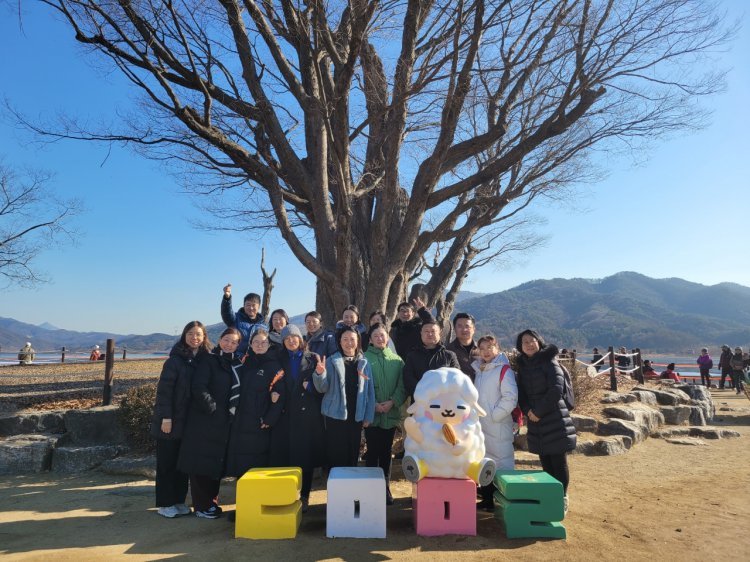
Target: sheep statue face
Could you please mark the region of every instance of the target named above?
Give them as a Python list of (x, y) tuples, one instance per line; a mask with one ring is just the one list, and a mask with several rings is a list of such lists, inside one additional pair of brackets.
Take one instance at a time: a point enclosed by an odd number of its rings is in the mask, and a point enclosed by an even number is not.
[(486, 414), (478, 404), (478, 393), (470, 379), (460, 370), (453, 368), (440, 368), (425, 373), (415, 389), (414, 402), (407, 411), (412, 416), (405, 420), (406, 437), (405, 442), (405, 454), (402, 465), (406, 478), (414, 483), (426, 476), (444, 478), (470, 478), (481, 485), (488, 485), (494, 476), (495, 462), (485, 456), (484, 438), (478, 418)]

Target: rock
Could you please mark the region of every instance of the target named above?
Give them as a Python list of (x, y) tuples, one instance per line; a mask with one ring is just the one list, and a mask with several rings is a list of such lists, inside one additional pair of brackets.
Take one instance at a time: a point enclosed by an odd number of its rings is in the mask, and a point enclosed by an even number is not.
[(626, 453), (632, 445), (632, 441), (628, 437), (619, 435), (600, 440), (594, 442), (591, 455), (602, 456), (606, 456), (622, 454)]
[(603, 409), (604, 414), (612, 418), (622, 419), (634, 422), (641, 426), (645, 426), (648, 433), (655, 430), (660, 426), (664, 424), (664, 416), (658, 411), (646, 405), (638, 403), (634, 403), (627, 406), (610, 406)]
[(596, 432), (598, 422), (595, 418), (587, 416), (576, 414), (571, 414), (571, 418), (577, 432)]
[(741, 436), (741, 435), (738, 431), (725, 429), (720, 429), (721, 438), (737, 438)]
[(597, 433), (601, 435), (614, 436), (626, 436), (630, 438), (633, 443), (638, 443), (644, 440), (649, 434), (648, 428), (644, 425), (639, 424), (636, 422), (619, 419), (610, 419), (605, 422), (600, 422)]
[[(123, 475), (140, 476), (151, 479), (155, 479), (156, 473), (156, 461), (155, 456), (150, 456), (134, 457), (124, 456), (104, 461), (98, 469), (105, 473), (115, 475)], [(537, 463), (539, 459), (534, 455)], [(515, 461), (518, 465), (519, 460)]]
[(668, 443), (681, 445), (704, 446), (706, 445), (706, 442), (701, 439), (692, 437), (684, 437), (680, 438), (667, 438), (666, 440)]
[(65, 429), (63, 417), (64, 411), (51, 410), (49, 411), (29, 412), (13, 414), (7, 414), (0, 417), (0, 436), (7, 436), (34, 433), (38, 432), (55, 433), (63, 433)]
[(634, 395), (639, 402), (649, 405), (657, 406), (657, 402), (655, 394), (649, 390), (650, 391), (640, 390), (633, 390), (630, 394)]
[(674, 406), (682, 404), (688, 404), (690, 401), (690, 396), (684, 392), (678, 389), (663, 389), (657, 390), (652, 390), (659, 405), (669, 405)]
[(651, 437), (658, 438), (670, 438), (680, 436), (689, 436), (691, 428), (687, 427), (670, 427), (668, 428), (662, 428), (652, 433), (651, 432)]
[(718, 428), (712, 427), (688, 427), (690, 437), (699, 437), (707, 439), (721, 439), (721, 432)]
[(105, 461), (117, 456), (121, 452), (122, 448), (114, 445), (94, 445), (96, 446), (70, 447), (59, 447), (54, 450), (52, 458), (52, 471), (57, 472), (71, 473), (87, 471), (100, 465)]
[(691, 406), (683, 405), (678, 405), (670, 406), (664, 405), (659, 407), (660, 412), (662, 413), (666, 424), (675, 425), (681, 425), (685, 424), (689, 421), (692, 410)]
[(81, 410), (70, 410), (65, 413), (65, 422), (67, 443), (76, 445), (97, 444), (104, 443), (110, 445), (125, 443), (125, 435), (119, 422), (118, 415), (118, 406), (104, 406)]
[(607, 392), (601, 402), (605, 404), (624, 403), (635, 402), (636, 398), (630, 394), (623, 394), (615, 392)]
[(692, 426), (703, 426), (707, 425), (706, 420), (704, 415), (704, 411), (702, 407), (697, 405), (690, 405), (691, 411), (689, 419), (689, 424)]
[(577, 442), (576, 449), (572, 452), (574, 453), (586, 455), (594, 455), (594, 446), (595, 442), (591, 440), (578, 440)]
[(15, 435), (0, 442), (0, 474), (36, 473), (49, 470), (53, 448), (57, 440), (57, 437), (37, 434), (30, 434), (26, 435)]

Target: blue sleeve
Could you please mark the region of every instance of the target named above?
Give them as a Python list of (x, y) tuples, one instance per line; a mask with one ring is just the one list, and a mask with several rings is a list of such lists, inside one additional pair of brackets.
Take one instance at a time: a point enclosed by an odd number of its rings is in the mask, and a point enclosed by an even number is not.
[(227, 298), (222, 296), (221, 307), (220, 308), (222, 320), (227, 327), (236, 327), (236, 317), (234, 312), (232, 308), (232, 301), (231, 297)]

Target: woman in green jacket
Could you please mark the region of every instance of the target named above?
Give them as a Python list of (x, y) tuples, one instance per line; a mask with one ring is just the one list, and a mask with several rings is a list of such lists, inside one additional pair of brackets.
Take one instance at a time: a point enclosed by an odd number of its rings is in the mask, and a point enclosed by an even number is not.
[(402, 375), (404, 361), (388, 347), (388, 329), (384, 324), (378, 323), (371, 326), (369, 332), (369, 347), (364, 355), (371, 367), (375, 391), (375, 415), (373, 423), (365, 429), (367, 448), (365, 458), (368, 468), (380, 466), (383, 470), (386, 482), (386, 504), (393, 505), (393, 499), (389, 486), (389, 481), (394, 433), (401, 420), (400, 407), (406, 397)]

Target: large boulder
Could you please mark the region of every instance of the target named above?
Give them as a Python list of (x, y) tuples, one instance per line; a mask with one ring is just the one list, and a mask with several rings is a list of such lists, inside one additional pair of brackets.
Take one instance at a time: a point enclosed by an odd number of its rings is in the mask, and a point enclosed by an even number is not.
[(595, 418), (578, 414), (571, 414), (571, 419), (575, 427), (577, 432), (589, 432), (593, 433), (596, 432), (598, 422)]
[(654, 392), (647, 390), (634, 390), (630, 393), (635, 396), (639, 402), (647, 405), (656, 406), (657, 402)]
[(86, 471), (100, 466), (105, 461), (114, 458), (121, 452), (122, 448), (114, 445), (96, 445), (90, 446), (58, 447), (54, 450), (52, 458), (52, 463), (51, 467), (53, 472), (73, 473)]
[(687, 405), (663, 405), (658, 408), (663, 415), (666, 424), (675, 425), (683, 425), (688, 423), (692, 412), (692, 407)]
[(61, 433), (65, 432), (64, 417), (63, 419), (64, 411), (52, 410), (48, 411), (26, 412), (0, 416), (0, 436), (6, 436), (36, 433)]
[(36, 473), (49, 470), (50, 466), (53, 448), (57, 440), (57, 437), (38, 434), (30, 434), (28, 435), (16, 435), (0, 441), (0, 474)]
[(641, 426), (645, 426), (649, 434), (660, 426), (664, 424), (664, 416), (658, 411), (646, 405), (639, 403), (634, 403), (626, 406), (609, 406), (603, 409), (604, 414), (612, 418), (622, 419), (634, 422)]
[(594, 455), (594, 446), (595, 442), (592, 440), (583, 440), (579, 439), (577, 442), (576, 449), (572, 452), (576, 454), (590, 455)]
[(658, 390), (654, 389), (652, 391), (656, 398), (658, 404), (663, 405), (677, 406), (677, 405), (690, 403), (690, 396), (681, 390), (673, 388), (663, 388)]
[(118, 406), (104, 406), (81, 410), (71, 410), (65, 413), (66, 445), (78, 445), (101, 444), (112, 445), (125, 443), (126, 437), (118, 418)]
[(599, 423), (597, 433), (601, 435), (612, 436), (626, 436), (630, 438), (633, 443), (638, 443), (646, 439), (649, 434), (648, 428), (645, 424), (641, 424), (637, 422), (620, 419), (611, 419)]
[(632, 445), (630, 437), (620, 435), (606, 438), (601, 440), (595, 441), (592, 450), (591, 455), (602, 456), (616, 455), (626, 453)]
[(689, 424), (692, 426), (703, 426), (707, 425), (705, 416), (704, 411), (702, 407), (698, 405), (691, 405), (691, 411), (689, 419)]
[(600, 402), (606, 404), (625, 403), (635, 402), (637, 398), (631, 394), (628, 393), (626, 394), (614, 392), (607, 392)]

